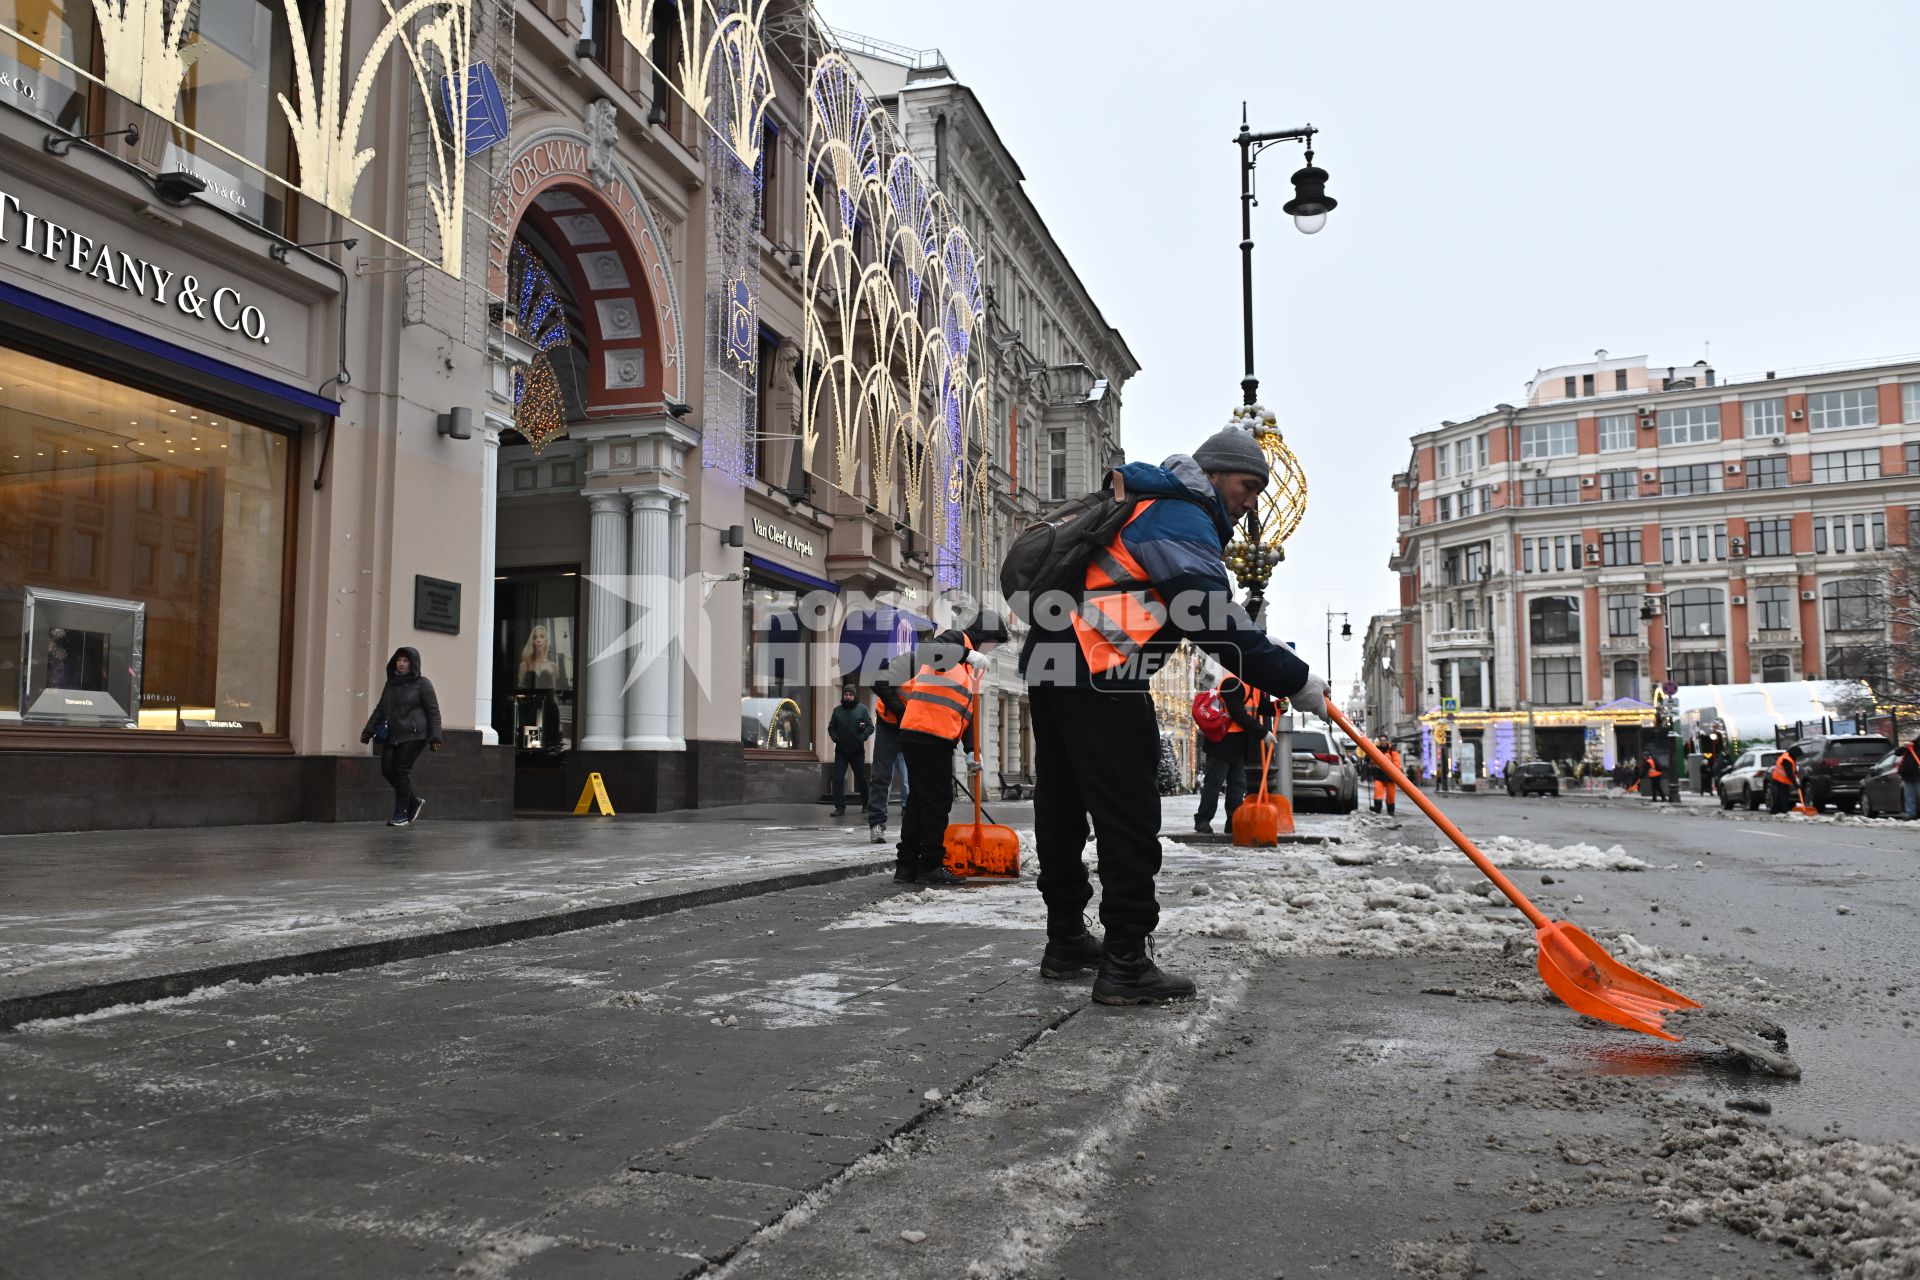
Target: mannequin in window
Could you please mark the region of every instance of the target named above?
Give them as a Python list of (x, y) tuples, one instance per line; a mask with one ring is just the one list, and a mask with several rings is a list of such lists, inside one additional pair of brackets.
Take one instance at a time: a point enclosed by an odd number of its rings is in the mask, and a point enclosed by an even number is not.
[(534, 624), (523, 649), (515, 683), (518, 690), (540, 695), (541, 749), (550, 755), (557, 754), (563, 749), (558, 702), (553, 694), (570, 690), (565, 656), (553, 652), (549, 628), (543, 624)]

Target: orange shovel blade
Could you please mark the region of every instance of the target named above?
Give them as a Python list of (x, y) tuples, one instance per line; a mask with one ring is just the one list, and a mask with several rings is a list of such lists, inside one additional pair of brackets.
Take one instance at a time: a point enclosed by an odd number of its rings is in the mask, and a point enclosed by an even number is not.
[(948, 826), (944, 838), (944, 866), (954, 874), (965, 877), (1019, 878), (1020, 873), (1020, 847), (1018, 834), (1009, 827), (990, 824), (961, 823)]
[(1681, 1039), (1663, 1029), (1664, 1014), (1681, 1009), (1700, 1008), (1699, 1004), (1622, 964), (1586, 933), (1568, 921), (1551, 921), (1537, 931), (1538, 971), (1550, 990), (1575, 1012), (1668, 1040)]

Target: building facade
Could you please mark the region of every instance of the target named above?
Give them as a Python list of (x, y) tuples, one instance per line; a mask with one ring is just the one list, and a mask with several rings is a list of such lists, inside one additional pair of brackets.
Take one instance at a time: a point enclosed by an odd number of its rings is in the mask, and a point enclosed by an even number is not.
[(1408, 467), (1394, 478), (1401, 527), (1391, 564), (1400, 577), (1398, 709), (1418, 716), (1427, 763), (1470, 742), (1483, 772), (1516, 758), (1585, 759), (1606, 765), (1635, 756), (1655, 688), (1874, 677), (1864, 655), (1884, 637), (1877, 558), (1912, 535), (1920, 492), (1920, 363), (1870, 366), (1721, 382), (1707, 365), (1661, 370), (1599, 352), (1593, 362), (1541, 371), (1522, 402), (1416, 434)]
[[(141, 0), (118, 13), (18, 5), (0, 26), (1, 112), (0, 259), (0, 634), (22, 642), (0, 665), (0, 745), (9, 830), (379, 817), (387, 798), (360, 737), (394, 646), (415, 646), (440, 695), (447, 749), (421, 771), (439, 816), (493, 817), (568, 805), (599, 772), (619, 808), (649, 810), (820, 795), (833, 696), (943, 618), (943, 593), (986, 584), (996, 536), (1035, 448), (1004, 430), (1010, 392), (990, 296), (997, 232), (988, 219), (1009, 197), (984, 170), (964, 201), (954, 199), (891, 106), (798, 1), (434, 0), (397, 9), (349, 0), (295, 41), (277, 3), (213, 9)], [(1075, 412), (1117, 436), (1117, 391), (1131, 360), (1103, 325), (1075, 342), (1110, 370), (1111, 404), (1085, 378)], [(1057, 414), (1065, 355), (1025, 375), (1031, 421)]]

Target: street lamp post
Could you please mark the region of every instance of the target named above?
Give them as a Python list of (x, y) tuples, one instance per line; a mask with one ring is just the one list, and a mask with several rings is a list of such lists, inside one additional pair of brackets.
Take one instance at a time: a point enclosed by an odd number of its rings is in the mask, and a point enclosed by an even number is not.
[(1664, 679), (1653, 700), (1655, 705), (1654, 732), (1666, 749), (1668, 771), (1673, 780), (1669, 800), (1679, 802), (1678, 779), (1674, 762), (1671, 702), (1672, 694), (1667, 691), (1673, 684), (1673, 653), (1670, 615), (1666, 607), (1666, 592), (1645, 592), (1640, 613), (1641, 619), (1649, 624), (1649, 645), (1651, 638), (1651, 623), (1657, 618), (1662, 623)]
[(1337, 616), (1343, 620), (1339, 635), (1344, 640), (1351, 640), (1353, 634), (1348, 615), (1345, 611), (1326, 610), (1326, 658), (1325, 678), (1331, 687), (1333, 681), (1332, 650), (1332, 640), (1333, 636), (1332, 619)]

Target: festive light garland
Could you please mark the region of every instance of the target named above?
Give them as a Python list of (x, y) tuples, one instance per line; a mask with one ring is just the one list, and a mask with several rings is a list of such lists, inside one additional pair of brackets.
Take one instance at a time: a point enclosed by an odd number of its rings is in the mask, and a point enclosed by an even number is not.
[(1309, 491), (1303, 468), (1278, 429), (1276, 415), (1261, 405), (1235, 405), (1230, 411), (1226, 429), (1245, 431), (1254, 438), (1268, 462), (1273, 477), (1260, 498), (1256, 511), (1257, 531), (1251, 538), (1242, 526), (1224, 556), (1228, 568), (1234, 572), (1243, 589), (1263, 592), (1274, 568), (1284, 559), (1284, 544), (1296, 531), (1304, 516)]
[(514, 428), (526, 439), (536, 455), (568, 429), (566, 405), (549, 352), (572, 343), (564, 303), (550, 275), (524, 241), (515, 240), (511, 250), (510, 268), (521, 281), (515, 297), (516, 310), (513, 319), (514, 330), (537, 351), (525, 372), (516, 371), (513, 378)]

